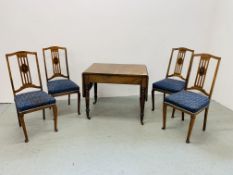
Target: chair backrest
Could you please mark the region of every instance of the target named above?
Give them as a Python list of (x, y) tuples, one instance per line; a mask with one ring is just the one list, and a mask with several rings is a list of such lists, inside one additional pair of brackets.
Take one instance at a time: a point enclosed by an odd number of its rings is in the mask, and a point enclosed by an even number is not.
[[(189, 49), (187, 48), (182, 47), (178, 48), (173, 48), (171, 54), (168, 67), (167, 71), (166, 78), (173, 77), (177, 77), (185, 81), (187, 81), (188, 77), (188, 71), (189, 73), (191, 59), (194, 53), (194, 50)], [(186, 53), (189, 52), (190, 52), (190, 57), (188, 69), (187, 74), (186, 76), (183, 76), (182, 73), (184, 61), (186, 57)], [(179, 52), (177, 54), (177, 56), (175, 64), (174, 72), (171, 74), (169, 73), (171, 68), (171, 65), (174, 55), (175, 52)]]
[[(193, 85), (190, 86), (192, 87), (186, 87), (186, 90), (196, 90), (211, 98), (216, 80), (217, 75), (221, 59), (221, 57), (219, 57), (209, 54), (204, 53), (200, 54), (194, 54), (191, 60), (191, 67), (189, 73), (189, 77), (191, 73), (193, 68), (193, 62), (197, 59), (199, 59), (198, 67), (197, 68), (197, 72), (194, 81)], [(212, 70), (213, 74), (210, 81), (211, 81), (210, 88), (208, 91), (204, 86), (208, 72), (208, 69), (211, 61), (216, 61), (216, 63)]]
[[(17, 52), (6, 54), (6, 58), (8, 69), (9, 75), (14, 96), (15, 95), (19, 92), (27, 88), (35, 88), (43, 90), (42, 89), (42, 85), (40, 72), (37, 54), (36, 52), (24, 51), (19, 51)], [(19, 88), (15, 89), (14, 83), (11, 66), (10, 61), (10, 59), (17, 59), (17, 62), (21, 79), (21, 85)], [(34, 80), (32, 76), (30, 68), (29, 59), (35, 59), (37, 69), (37, 73), (39, 81), (39, 85), (35, 85), (37, 84), (32, 82), (34, 82)], [(36, 69), (35, 71), (32, 72), (36, 72)]]
[[(67, 49), (64, 47), (54, 46), (50, 46), (52, 47), (43, 48), (43, 54), (45, 70), (46, 76), (46, 80), (48, 81), (58, 77), (66, 78), (69, 79), (69, 71), (67, 55)], [(47, 58), (46, 57), (46, 51), (50, 51), (51, 54), (50, 59), (51, 59), (52, 63), (53, 73), (51, 77), (48, 77), (47, 62), (46, 60), (50, 58)], [(62, 72), (61, 65), (60, 51), (64, 51), (65, 54), (64, 54), (66, 66), (66, 72), (65, 74)]]

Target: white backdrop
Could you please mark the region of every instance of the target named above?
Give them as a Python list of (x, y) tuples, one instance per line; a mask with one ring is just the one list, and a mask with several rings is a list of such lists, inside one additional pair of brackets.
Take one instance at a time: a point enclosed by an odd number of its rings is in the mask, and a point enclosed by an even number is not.
[[(53, 45), (67, 46), (71, 78), (81, 86), (81, 74), (88, 66), (94, 62), (147, 64), (150, 77), (150, 87), (152, 82), (164, 78), (170, 54), (171, 48), (183, 46), (191, 48), (197, 52), (212, 51), (218, 55), (225, 54), (217, 49), (219, 43), (213, 44), (219, 38), (213, 38), (216, 32), (214, 28), (218, 27), (216, 20), (222, 20), (215, 17), (219, 13), (218, 4), (218, 0), (145, 0), (71, 0), (67, 1), (63, 0), (48, 0), (44, 1), (34, 0), (10, 0), (6, 1), (0, 1), (0, 19), (1, 23), (0, 34), (0, 80), (1, 84), (0, 97), (0, 102), (12, 102), (13, 98), (8, 73), (6, 68), (5, 53), (21, 50), (37, 51), (39, 56), (41, 72), (44, 86), (45, 84), (45, 78), (41, 48)], [(99, 96), (113, 96), (134, 95), (138, 94), (138, 88), (133, 86), (113, 85), (100, 85), (99, 90)], [(229, 102), (224, 101), (224, 96), (222, 96), (222, 90), (219, 85), (214, 92), (214, 97), (222, 103), (230, 107)], [(221, 74), (228, 75), (223, 70)], [(222, 79), (221, 83), (225, 84)], [(220, 84), (219, 80), (216, 85)]]
[(215, 20), (215, 22), (213, 32), (211, 38), (209, 51), (222, 57), (219, 74), (218, 76), (217, 85), (215, 91), (215, 99), (231, 109), (233, 109), (233, 91), (232, 93), (233, 87), (233, 70), (232, 72), (233, 64), (233, 29), (233, 22), (232, 18), (233, 12), (232, 13), (233, 5), (233, 1), (231, 0), (223, 0), (225, 1), (218, 0), (216, 6), (217, 8), (215, 16), (214, 14)]

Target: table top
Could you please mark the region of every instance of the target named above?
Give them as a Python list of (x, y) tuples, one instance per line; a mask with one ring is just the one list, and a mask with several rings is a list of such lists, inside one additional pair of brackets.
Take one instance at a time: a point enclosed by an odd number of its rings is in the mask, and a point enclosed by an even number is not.
[(128, 64), (113, 64), (99, 63), (95, 63), (93, 64), (82, 73), (87, 74), (102, 74), (107, 75), (105, 74), (112, 75), (122, 75), (139, 76), (148, 76), (148, 73), (146, 65)]

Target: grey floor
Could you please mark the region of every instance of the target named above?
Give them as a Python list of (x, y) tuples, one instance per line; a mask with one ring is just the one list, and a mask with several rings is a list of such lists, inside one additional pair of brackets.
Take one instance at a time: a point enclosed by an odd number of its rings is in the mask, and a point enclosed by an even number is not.
[[(198, 116), (193, 131), (191, 139), (191, 144), (186, 144), (185, 139), (189, 121), (189, 117), (185, 115), (185, 122), (181, 121), (179, 112), (176, 113), (175, 119), (168, 118), (166, 131), (161, 130), (162, 120), (162, 111), (161, 96), (156, 96), (156, 109), (153, 113), (151, 110), (151, 101), (147, 102), (145, 112), (145, 125), (141, 126), (139, 122), (139, 104), (138, 97), (126, 97), (100, 98), (96, 105), (91, 105), (91, 114), (92, 118), (90, 121), (86, 119), (84, 109), (84, 101), (82, 101), (82, 115), (78, 116), (76, 113), (76, 101), (72, 101), (71, 106), (67, 106), (67, 101), (58, 100), (59, 114), (59, 133), (54, 133), (53, 128), (52, 111), (46, 110), (47, 117), (46, 121), (42, 121), (42, 112), (37, 112), (27, 115), (25, 119), (29, 135), (29, 143), (25, 144), (22, 130), (18, 126), (14, 104), (6, 105), (0, 105), (0, 175), (25, 174), (58, 175), (62, 174), (67, 175), (75, 174), (86, 175), (118, 175), (122, 174), (129, 175), (149, 175), (160, 174), (185, 175), (189, 174), (202, 175), (215, 175), (224, 174), (229, 175), (233, 174), (233, 112), (217, 103), (212, 101), (206, 133), (201, 131), (203, 115)], [(170, 116), (171, 110), (168, 111)]]

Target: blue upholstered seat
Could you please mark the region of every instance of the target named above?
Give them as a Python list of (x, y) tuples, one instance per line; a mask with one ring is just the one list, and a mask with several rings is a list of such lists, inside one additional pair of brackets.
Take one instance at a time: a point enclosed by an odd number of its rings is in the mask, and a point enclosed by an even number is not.
[(47, 83), (48, 89), (48, 93), (51, 94), (56, 94), (66, 92), (78, 91), (79, 90), (79, 86), (72, 81), (67, 79), (64, 79), (60, 80), (54, 80), (50, 81)]
[(31, 109), (42, 106), (47, 105), (54, 104), (56, 102), (55, 98), (45, 92), (41, 91), (31, 91), (33, 92), (22, 93), (15, 96), (15, 101), (17, 109), (19, 112)]
[(208, 106), (209, 104), (209, 98), (206, 96), (196, 93), (184, 90), (177, 93), (175, 93), (166, 97), (165, 99), (165, 103), (168, 103), (176, 106), (177, 107), (184, 109), (192, 113), (195, 113)]
[(153, 84), (153, 89), (159, 90), (160, 91), (164, 91), (172, 93), (178, 92), (184, 89), (185, 86), (185, 82), (181, 80), (170, 79), (168, 78), (166, 79), (165, 79), (158, 81), (154, 83)]

